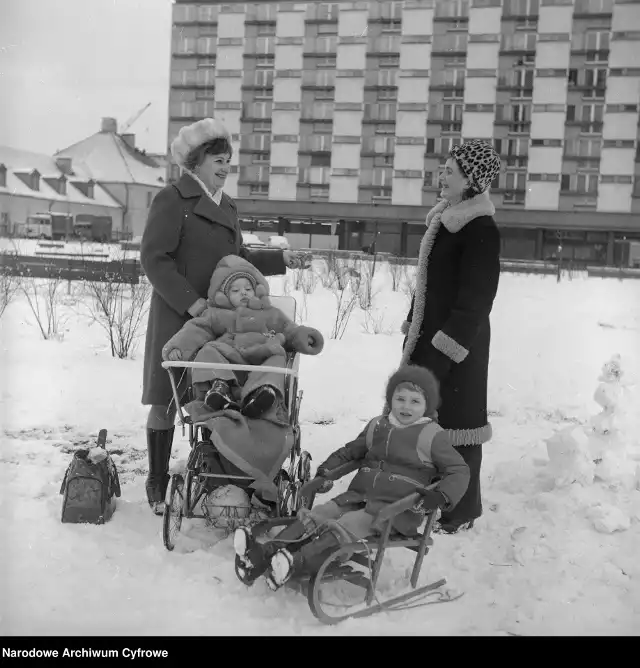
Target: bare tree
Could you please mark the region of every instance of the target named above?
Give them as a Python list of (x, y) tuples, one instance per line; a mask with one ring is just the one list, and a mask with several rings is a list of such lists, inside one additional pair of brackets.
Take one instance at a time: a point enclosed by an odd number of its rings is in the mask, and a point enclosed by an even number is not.
[(146, 279), (141, 278), (140, 282), (129, 285), (111, 279), (107, 276), (105, 281), (87, 281), (85, 285), (89, 294), (89, 301), (87, 305), (91, 319), (95, 322), (104, 330), (108, 337), (112, 356), (124, 359), (130, 356), (135, 349), (134, 345), (139, 335), (139, 329), (148, 312), (151, 287)]

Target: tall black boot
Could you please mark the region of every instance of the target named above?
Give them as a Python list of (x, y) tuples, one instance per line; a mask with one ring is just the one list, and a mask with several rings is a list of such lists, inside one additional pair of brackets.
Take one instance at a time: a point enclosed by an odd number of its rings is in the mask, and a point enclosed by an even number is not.
[(170, 479), (168, 472), (175, 427), (165, 430), (158, 430), (147, 428), (147, 444), (149, 472), (146, 483), (146, 490), (148, 502), (153, 511), (157, 515), (162, 515), (164, 510), (166, 490)]

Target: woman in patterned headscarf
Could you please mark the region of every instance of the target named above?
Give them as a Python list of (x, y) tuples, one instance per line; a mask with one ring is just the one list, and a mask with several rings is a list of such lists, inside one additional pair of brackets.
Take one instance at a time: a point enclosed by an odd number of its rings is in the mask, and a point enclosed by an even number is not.
[(441, 177), (443, 199), (426, 216), (427, 229), (420, 246), (415, 295), (403, 331), (406, 335), (402, 361), (429, 368), (441, 383), (441, 403), (438, 413), (438, 420), (470, 468), (471, 478), (466, 494), (452, 512), (442, 514), (438, 530), (453, 534), (461, 528), (470, 528), (482, 512), (480, 477), (483, 444), (491, 438), (491, 426), (487, 420), (487, 384), (490, 338), (489, 316), (498, 287), (500, 238), (493, 216), (495, 210), (488, 194), (489, 186), (500, 171), (500, 158), (488, 143), (474, 139), (452, 149)]

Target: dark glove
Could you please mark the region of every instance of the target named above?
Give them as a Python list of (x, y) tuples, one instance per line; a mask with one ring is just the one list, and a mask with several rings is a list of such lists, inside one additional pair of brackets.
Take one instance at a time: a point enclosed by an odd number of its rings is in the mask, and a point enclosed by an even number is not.
[(443, 508), (447, 505), (447, 501), (442, 493), (434, 490), (422, 489), (418, 489), (417, 491), (422, 497), (422, 505), (425, 510), (432, 511)]
[[(330, 480), (324, 480), (322, 486), (318, 489), (317, 493), (321, 494), (329, 492), (333, 487), (334, 483)], [(320, 477), (321, 478), (325, 476), (327, 472), (323, 467), (318, 467), (316, 474), (316, 478)]]

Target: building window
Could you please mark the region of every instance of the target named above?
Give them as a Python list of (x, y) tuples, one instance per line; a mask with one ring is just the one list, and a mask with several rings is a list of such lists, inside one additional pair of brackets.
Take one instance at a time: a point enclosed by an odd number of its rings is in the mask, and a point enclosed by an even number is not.
[(383, 89), (378, 91), (378, 100), (397, 100), (397, 89), (391, 88), (387, 89)]
[[(198, 8), (198, 21), (201, 23), (216, 23), (218, 16), (218, 7), (210, 5), (200, 5)], [(176, 8), (181, 5), (175, 5)]]
[(171, 72), (171, 85), (176, 86), (191, 87), (196, 85), (197, 81), (197, 70), (175, 70)]
[(435, 35), (433, 38), (433, 44), (432, 51), (439, 52), (467, 52), (468, 33), (464, 32), (449, 32), (445, 35)]
[(608, 51), (610, 44), (610, 34), (608, 30), (593, 30), (586, 33), (584, 37), (586, 50), (593, 51)]
[(318, 34), (323, 35), (323, 34), (332, 35), (337, 35), (337, 23), (322, 23), (317, 25)]
[(369, 137), (364, 140), (363, 148), (364, 152), (382, 154), (393, 154), (395, 147), (395, 136), (375, 136), (373, 137)]
[(196, 54), (197, 40), (195, 37), (179, 37), (175, 44), (175, 49), (174, 53), (182, 55), (191, 54)]
[(379, 68), (399, 68), (399, 55), (390, 55), (388, 56), (380, 56), (378, 64)]
[(268, 195), (269, 189), (269, 183), (250, 183), (250, 195)]
[(332, 138), (331, 134), (313, 134), (301, 138), (301, 151), (330, 152), (332, 147)]
[(197, 53), (201, 55), (208, 55), (216, 53), (217, 45), (217, 37), (199, 37), (197, 43)]
[(270, 119), (265, 121), (256, 121), (253, 126), (253, 132), (262, 132), (271, 133), (271, 123)]
[(315, 97), (314, 95), (315, 100), (334, 100), (335, 95), (333, 89), (320, 89), (315, 91)]
[(315, 14), (315, 18), (321, 20), (326, 20), (330, 21), (338, 18), (338, 4), (334, 3), (319, 3), (316, 8)]
[(254, 99), (259, 100), (273, 100), (273, 88), (258, 88), (254, 90)]
[(576, 0), (574, 11), (574, 14), (607, 13), (611, 13), (613, 9), (614, 0)]
[(506, 16), (534, 16), (539, 14), (539, 0), (506, 0), (504, 11)]
[(302, 112), (302, 117), (306, 119), (332, 119), (333, 117), (334, 102), (320, 101), (311, 108), (304, 108)]
[(606, 84), (607, 72), (607, 68), (588, 68), (583, 70), (584, 74), (583, 76), (584, 86), (592, 88), (605, 88)]
[(255, 86), (264, 87), (273, 87), (274, 70), (255, 70), (253, 82)]
[(372, 172), (372, 185), (374, 186), (390, 188), (392, 186), (392, 182), (393, 172), (392, 168), (386, 167), (375, 167)]
[(376, 82), (378, 86), (386, 86), (393, 87), (397, 86), (398, 69), (394, 68), (395, 69), (380, 69), (376, 74)]
[(265, 101), (257, 101), (246, 105), (246, 118), (253, 118), (262, 119), (271, 118), (273, 103)]
[(248, 166), (244, 166), (240, 167), (240, 180), (253, 183), (258, 182), (268, 182), (269, 178), (269, 167), (265, 165), (252, 165)]
[(268, 37), (257, 37), (255, 40), (255, 49), (254, 53), (259, 54), (273, 54), (275, 50), (275, 37), (270, 36)]
[(213, 87), (215, 82), (215, 70), (212, 68), (201, 68), (196, 71), (196, 83), (198, 87)]
[(257, 32), (259, 36), (275, 36), (275, 32), (276, 26), (272, 23), (261, 23), (263, 24), (258, 24), (257, 28)]
[(601, 123), (603, 120), (604, 104), (583, 104), (581, 112), (581, 119), (583, 123)]
[(316, 67), (324, 69), (336, 69), (336, 56), (325, 56), (316, 60)]
[(189, 23), (197, 21), (197, 5), (182, 5), (178, 4), (173, 6), (173, 17), (174, 23)]
[(329, 186), (317, 186), (310, 189), (310, 198), (315, 199), (327, 199), (329, 196)]
[(335, 53), (337, 49), (337, 36), (333, 35), (326, 35), (324, 36), (320, 36), (315, 39), (315, 44), (312, 48), (312, 51), (318, 53)]
[(256, 68), (274, 68), (274, 59), (273, 55), (258, 55), (256, 58)]
[(299, 171), (299, 182), (304, 184), (321, 185), (328, 185), (330, 176), (330, 167), (319, 167), (312, 167), (301, 169)]
[(534, 51), (536, 48), (537, 36), (537, 32), (521, 32), (509, 35), (503, 35), (501, 47), (503, 51)]
[(468, 17), (469, 13), (469, 0), (437, 0), (435, 10), (435, 16), (439, 18), (461, 18)]
[(528, 139), (521, 138), (523, 139), (498, 139), (494, 140), (495, 151), (499, 154), (505, 156), (528, 156)]
[(510, 191), (526, 191), (526, 174), (523, 172), (507, 172), (505, 176), (505, 190)]

